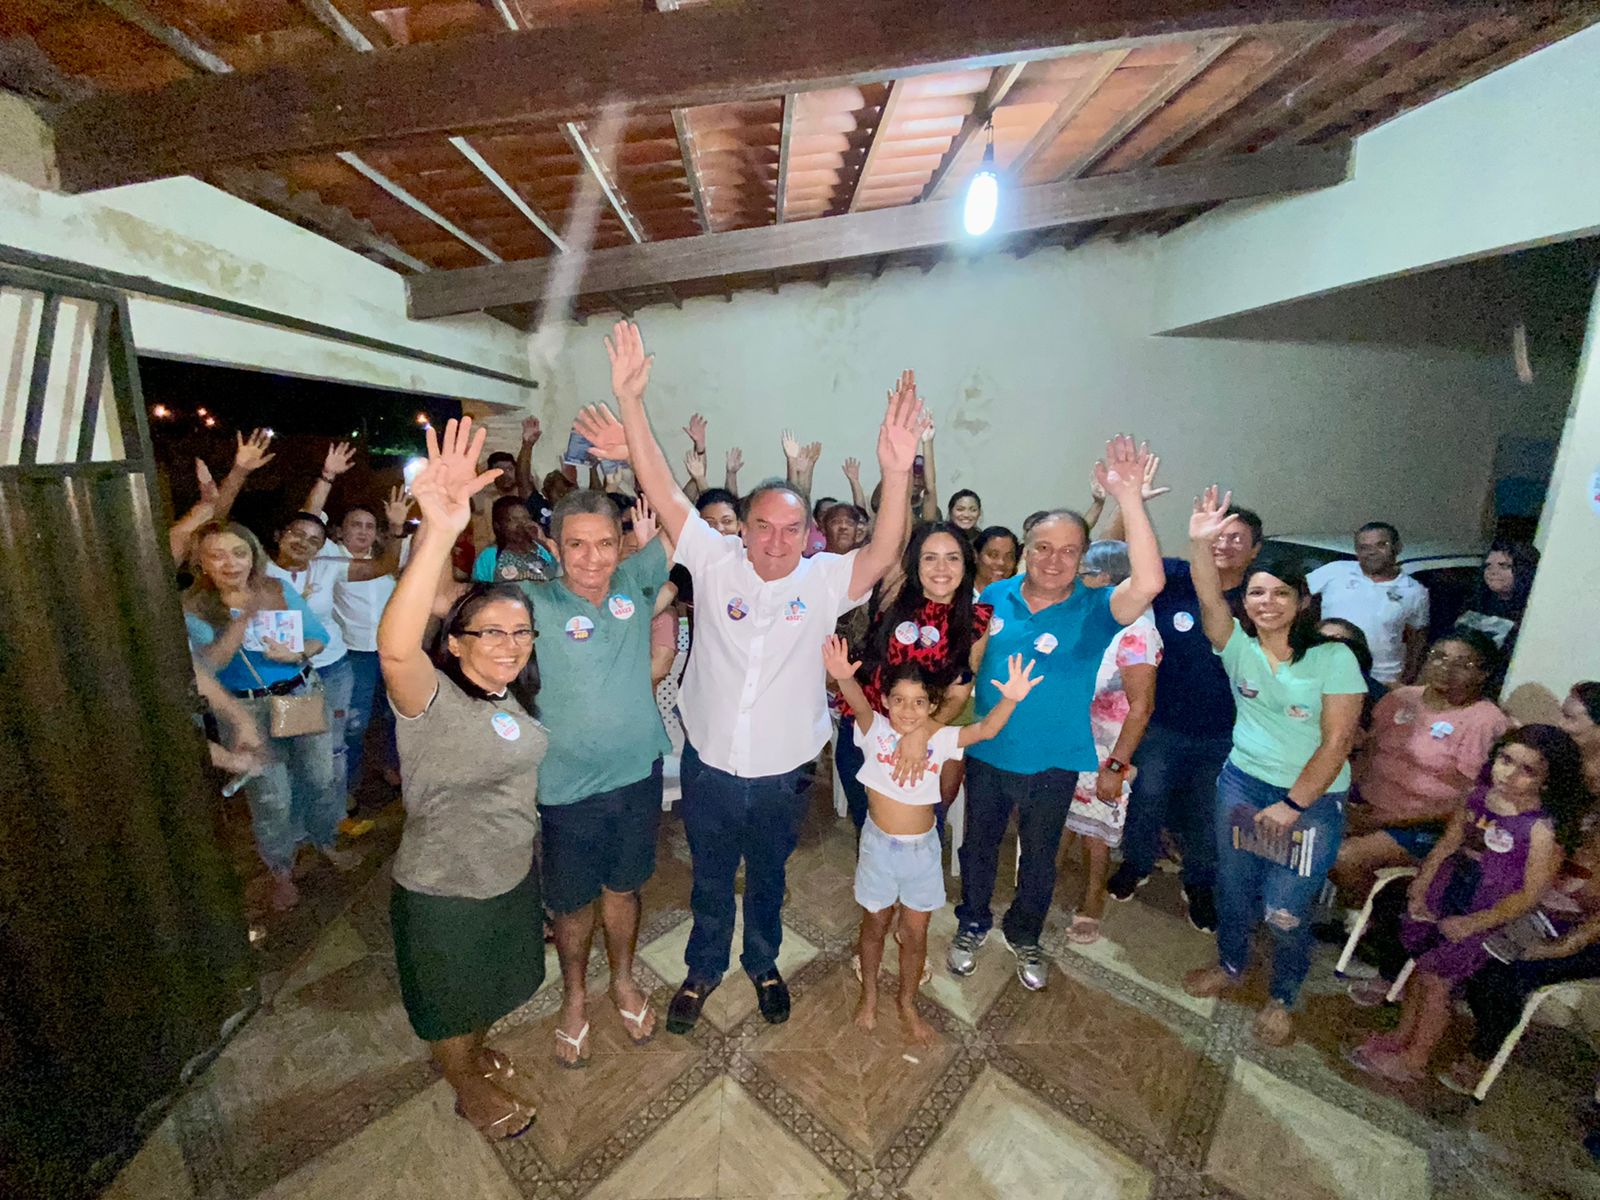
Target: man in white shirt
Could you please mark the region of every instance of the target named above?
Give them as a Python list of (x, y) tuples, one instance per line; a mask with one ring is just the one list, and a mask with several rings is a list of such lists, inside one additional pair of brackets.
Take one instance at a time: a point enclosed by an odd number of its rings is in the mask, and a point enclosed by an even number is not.
[(729, 964), (734, 920), (734, 881), (741, 859), (745, 862), (743, 967), (755, 985), (762, 1016), (774, 1025), (788, 1019), (789, 991), (777, 969), (786, 866), (809, 803), (802, 769), (816, 758), (830, 736), (821, 648), (841, 615), (860, 604), (897, 559), (908, 520), (912, 465), (927, 422), (910, 371), (901, 375), (877, 437), (884, 492), (877, 529), (869, 545), (845, 555), (822, 553), (803, 559), (810, 514), (806, 502), (790, 485), (776, 481), (759, 486), (744, 500), (742, 536), (722, 536), (705, 522), (676, 483), (642, 404), (651, 366), (636, 326), (619, 321), (607, 343), (621, 423), (603, 409), (590, 408), (577, 422), (600, 458), (622, 458), (623, 439), (639, 485), (676, 548), (676, 562), (689, 569), (695, 586), (695, 648), (679, 693), (686, 739), (681, 768), (684, 821), (693, 863), (693, 927), (686, 951), (687, 978), (669, 1006), (667, 1030), (687, 1034)]
[(1398, 559), (1402, 543), (1397, 529), (1391, 524), (1375, 521), (1363, 525), (1355, 534), (1354, 544), (1357, 562), (1335, 561), (1315, 570), (1306, 578), (1311, 592), (1320, 599), (1320, 617), (1342, 619), (1355, 624), (1365, 634), (1373, 660), (1372, 678), (1391, 687), (1415, 677), (1426, 645), (1429, 620), (1429, 597), (1426, 587), (1400, 570)]

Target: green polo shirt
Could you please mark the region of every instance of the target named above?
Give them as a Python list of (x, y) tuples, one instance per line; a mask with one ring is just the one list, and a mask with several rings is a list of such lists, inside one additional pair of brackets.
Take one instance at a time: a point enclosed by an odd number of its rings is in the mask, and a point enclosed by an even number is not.
[(539, 717), (550, 732), (550, 749), (539, 770), (539, 805), (564, 805), (641, 780), (670, 748), (651, 684), (650, 625), (658, 594), (667, 579), (668, 565), (663, 543), (658, 539), (617, 567), (607, 600), (598, 606), (570, 591), (562, 580), (520, 584), (531, 601), (537, 632), (537, 657), (540, 670)]

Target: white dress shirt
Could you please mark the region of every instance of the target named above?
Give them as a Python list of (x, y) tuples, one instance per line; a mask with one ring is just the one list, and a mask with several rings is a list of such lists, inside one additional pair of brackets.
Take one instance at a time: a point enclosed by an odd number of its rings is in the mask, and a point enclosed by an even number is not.
[(1321, 617), (1349, 620), (1360, 628), (1366, 636), (1373, 661), (1372, 678), (1390, 685), (1399, 682), (1405, 665), (1404, 632), (1409, 629), (1428, 630), (1430, 617), (1429, 592), (1419, 581), (1403, 573), (1391, 580), (1375, 581), (1366, 576), (1358, 563), (1340, 559), (1316, 569), (1306, 578), (1309, 590), (1321, 598)]
[(311, 559), (306, 569), (292, 572), (269, 560), (265, 574), (283, 582), (283, 586), (297, 592), (327, 629), (328, 639), (324, 649), (313, 657), (312, 664), (317, 669), (325, 668), (345, 657), (348, 649), (334, 616), (335, 591), (348, 572), (348, 559), (319, 557)]
[[(395, 575), (387, 575), (364, 581), (340, 580), (333, 589), (333, 616), (349, 649), (354, 651), (375, 652), (377, 627), (383, 611), (398, 584)], [(353, 558), (344, 547), (330, 541), (326, 544), (318, 557), (349, 561)], [(402, 562), (408, 554), (409, 541), (402, 549)]]
[(750, 778), (786, 773), (817, 757), (831, 733), (821, 649), (839, 617), (867, 599), (848, 596), (856, 552), (841, 556), (825, 552), (800, 561), (792, 573), (770, 583), (758, 577), (739, 538), (720, 535), (697, 513), (685, 521), (674, 558), (692, 574), (695, 594), (693, 650), (679, 691), (685, 734), (705, 764), (736, 776)]

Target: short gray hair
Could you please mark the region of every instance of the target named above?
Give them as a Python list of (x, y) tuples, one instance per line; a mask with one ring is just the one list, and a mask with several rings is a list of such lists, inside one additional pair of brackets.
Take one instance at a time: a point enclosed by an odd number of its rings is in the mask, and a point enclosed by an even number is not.
[(1027, 524), (1023, 542), (1030, 542), (1036, 529), (1045, 523), (1056, 520), (1067, 520), (1075, 523), (1081, 529), (1086, 543), (1090, 540), (1090, 529), (1085, 517), (1078, 511), (1062, 507), (1045, 510)]
[(622, 533), (622, 522), (616, 504), (608, 493), (592, 489), (581, 489), (570, 492), (559, 500), (552, 511), (551, 522), (551, 536), (559, 546), (563, 524), (566, 518), (575, 515), (598, 515), (608, 517), (616, 524), (619, 540)]
[(1090, 544), (1081, 561), (1081, 571), (1086, 574), (1106, 574), (1114, 585), (1120, 583), (1129, 578), (1131, 571), (1127, 543), (1117, 540), (1097, 540)]

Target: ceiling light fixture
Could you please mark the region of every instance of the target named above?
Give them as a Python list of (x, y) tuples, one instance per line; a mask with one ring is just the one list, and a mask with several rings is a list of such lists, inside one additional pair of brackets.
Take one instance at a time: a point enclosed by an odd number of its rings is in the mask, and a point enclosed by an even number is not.
[(980, 167), (969, 183), (964, 204), (963, 221), (966, 233), (974, 238), (988, 233), (995, 223), (999, 198), (999, 182), (994, 163), (993, 130), (992, 120), (986, 124), (987, 142)]

